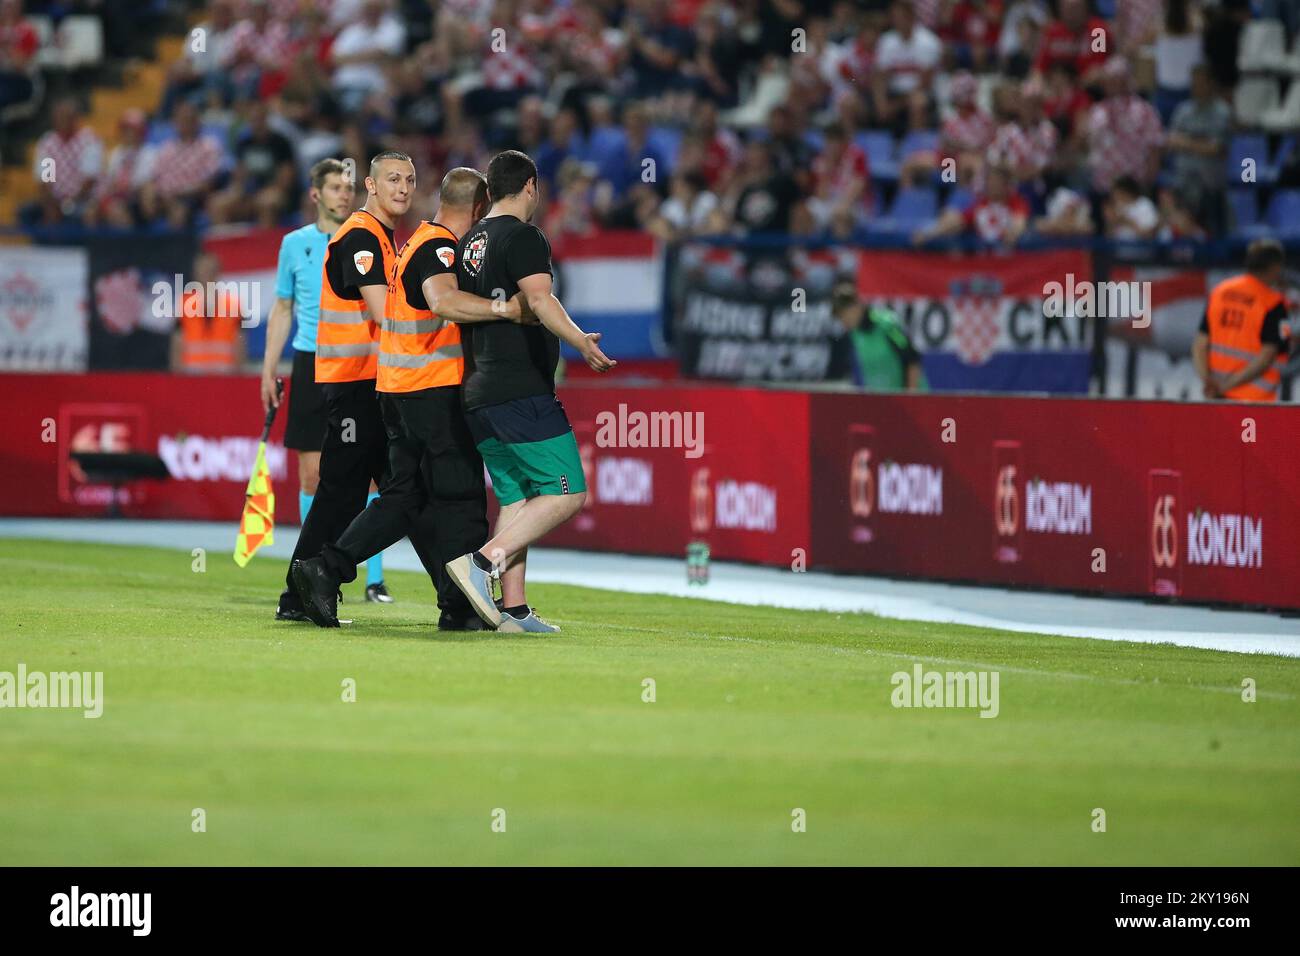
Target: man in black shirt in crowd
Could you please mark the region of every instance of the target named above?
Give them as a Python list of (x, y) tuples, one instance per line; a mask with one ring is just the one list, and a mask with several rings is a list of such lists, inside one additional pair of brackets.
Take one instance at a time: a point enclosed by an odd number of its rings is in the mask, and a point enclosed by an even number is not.
[[(462, 328), (466, 357), (464, 400), (469, 427), (489, 473), (501, 509), (494, 537), (477, 550), (447, 563), (447, 570), (486, 624), (504, 632), (555, 632), (559, 629), (542, 621), (526, 603), (525, 570), (527, 546), (579, 512), (585, 499), (586, 487), (577, 445), (565, 412), (553, 390), (560, 338), (576, 350), (593, 370), (604, 373), (616, 364), (599, 349), (600, 333), (585, 333), (575, 325), (554, 294), (549, 242), (530, 221), (539, 201), (537, 167), (527, 154), (508, 149), (491, 160), (487, 175), (491, 210), (462, 238), (457, 255), (460, 290), (504, 302), (520, 292), (540, 325), (529, 326), (507, 321), (478, 323)], [(492, 577), (500, 577), (501, 607), (494, 603)]]

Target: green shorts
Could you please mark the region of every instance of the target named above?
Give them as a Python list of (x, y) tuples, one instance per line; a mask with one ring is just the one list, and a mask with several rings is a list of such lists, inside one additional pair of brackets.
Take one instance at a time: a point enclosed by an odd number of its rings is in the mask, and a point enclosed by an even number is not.
[(517, 399), (468, 411), (467, 418), (474, 440), (488, 470), (498, 503), (503, 506), (540, 495), (559, 495), (585, 492), (587, 488), (576, 440), (562, 405), (552, 394)]

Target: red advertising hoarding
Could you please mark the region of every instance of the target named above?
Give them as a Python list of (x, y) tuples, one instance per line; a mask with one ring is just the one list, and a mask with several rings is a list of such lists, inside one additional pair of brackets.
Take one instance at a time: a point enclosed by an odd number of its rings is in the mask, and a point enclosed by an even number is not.
[[(1300, 609), (1300, 503), (1295, 492), (1300, 466), (1300, 416), (1294, 407), (976, 396), (809, 393), (721, 387), (617, 388), (571, 384), (560, 392), (578, 438), (590, 493), (582, 514), (547, 538), (547, 546), (682, 556), (690, 541), (705, 541), (717, 558), (814, 568)], [(109, 490), (89, 484), (70, 454), (77, 449), (153, 452), (165, 460), (172, 480), (132, 484), (119, 502), (126, 516), (237, 521), (262, 419), (255, 376), (188, 378), (162, 374), (0, 375), (0, 396), (11, 411), (0, 420), (0, 498), (8, 515), (93, 516), (105, 511)], [(286, 493), (295, 486), (294, 456), (282, 448), (283, 415), (273, 431), (269, 457), (274, 483)]]

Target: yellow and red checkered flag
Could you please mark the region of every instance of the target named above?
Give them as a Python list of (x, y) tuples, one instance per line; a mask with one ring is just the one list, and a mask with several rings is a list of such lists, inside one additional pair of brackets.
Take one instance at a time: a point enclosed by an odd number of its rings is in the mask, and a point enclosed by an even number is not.
[(260, 546), (273, 543), (274, 509), (274, 493), (266, 455), (266, 444), (277, 410), (279, 397), (283, 391), (283, 381), (276, 379), (277, 401), (268, 409), (250, 480), (246, 488), (245, 503), (233, 556), (235, 563), (241, 567), (246, 566)]

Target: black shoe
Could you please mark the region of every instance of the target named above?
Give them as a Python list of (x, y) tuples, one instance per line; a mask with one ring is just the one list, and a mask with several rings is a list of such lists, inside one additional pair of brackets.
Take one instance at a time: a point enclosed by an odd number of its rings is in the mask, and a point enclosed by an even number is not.
[(295, 593), (287, 589), (280, 595), (279, 604), (275, 616), (276, 620), (282, 621), (305, 622), (309, 620), (302, 608), (301, 603)]
[(443, 611), (440, 616), (438, 623), (438, 631), (472, 631), (487, 630), (486, 626), (476, 613), (471, 612), (466, 618)]
[(340, 626), (337, 616), (337, 604), (341, 597), (338, 587), (338, 582), (330, 573), (319, 558), (293, 561), (291, 572), (294, 585), (306, 616), (318, 626), (336, 628)]
[(375, 584), (366, 586), (365, 597), (366, 602), (385, 603), (394, 603), (394, 599), (390, 595), (382, 581)]

